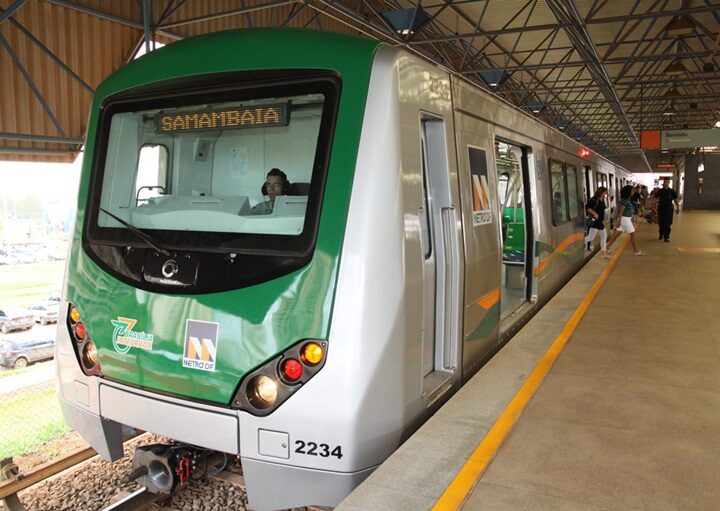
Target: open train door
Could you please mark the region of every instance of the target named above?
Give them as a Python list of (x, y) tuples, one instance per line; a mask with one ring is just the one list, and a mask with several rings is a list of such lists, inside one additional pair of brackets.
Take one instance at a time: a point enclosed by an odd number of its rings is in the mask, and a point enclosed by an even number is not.
[(501, 217), (501, 248), (502, 260), (500, 277), (501, 303), (501, 322), (509, 317), (529, 302), (533, 287), (533, 258), (534, 236), (530, 179), (529, 148), (498, 139), (495, 143), (495, 153), (496, 171), (498, 178), (498, 198)]

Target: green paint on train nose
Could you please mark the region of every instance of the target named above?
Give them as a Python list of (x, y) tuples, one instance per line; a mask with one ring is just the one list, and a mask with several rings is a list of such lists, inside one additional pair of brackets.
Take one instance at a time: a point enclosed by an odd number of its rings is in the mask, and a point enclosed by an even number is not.
[[(78, 308), (97, 347), (103, 377), (144, 389), (227, 405), (244, 375), (304, 338), (327, 339), (338, 268), (372, 64), (379, 42), (336, 34), (294, 30), (244, 30), (210, 34), (174, 43), (147, 55), (116, 72), (98, 87), (92, 106), (78, 199), (78, 213), (66, 278), (68, 300)], [(282, 71), (300, 69), (330, 71), (342, 80), (315, 247), (309, 263), (295, 272), (241, 289), (195, 295), (148, 292), (117, 280), (92, 260), (84, 250), (82, 237), (92, 178), (103, 163), (96, 154), (102, 132), (99, 122), (104, 102), (114, 94), (191, 76), (200, 84), (204, 77), (250, 70), (274, 70), (281, 81)]]

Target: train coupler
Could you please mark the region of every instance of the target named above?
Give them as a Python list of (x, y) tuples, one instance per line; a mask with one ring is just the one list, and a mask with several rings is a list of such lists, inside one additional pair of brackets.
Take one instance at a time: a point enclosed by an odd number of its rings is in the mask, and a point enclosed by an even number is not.
[(148, 492), (155, 494), (171, 494), (178, 485), (182, 486), (193, 480), (200, 479), (212, 471), (222, 470), (226, 458), (225, 454), (179, 443), (171, 444), (154, 444), (137, 447), (134, 454), (133, 463), (133, 470), (125, 476), (124, 481), (128, 482), (136, 479), (139, 484), (146, 487)]

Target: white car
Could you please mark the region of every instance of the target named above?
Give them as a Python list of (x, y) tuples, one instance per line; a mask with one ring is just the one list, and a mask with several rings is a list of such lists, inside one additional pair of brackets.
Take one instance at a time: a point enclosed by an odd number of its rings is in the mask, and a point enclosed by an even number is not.
[(53, 323), (57, 322), (59, 307), (59, 303), (54, 301), (39, 302), (27, 308), (33, 314), (35, 322), (45, 325), (49, 323)]
[(2, 307), (0, 310), (0, 330), (4, 334), (17, 330), (31, 329), (34, 325), (34, 318), (32, 313), (26, 309), (15, 307)]

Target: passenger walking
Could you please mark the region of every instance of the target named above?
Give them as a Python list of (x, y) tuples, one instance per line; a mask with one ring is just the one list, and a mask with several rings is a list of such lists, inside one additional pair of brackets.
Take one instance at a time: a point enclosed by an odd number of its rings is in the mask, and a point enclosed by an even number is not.
[(633, 255), (638, 256), (642, 256), (646, 253), (639, 249), (637, 238), (632, 221), (634, 210), (633, 206), (630, 200), (633, 190), (633, 185), (626, 185), (621, 190), (620, 195), (621, 199), (618, 205), (618, 215), (615, 227), (616, 231), (608, 244), (608, 249), (617, 238), (624, 232), (630, 234), (630, 238), (633, 249)]
[[(658, 206), (657, 204), (658, 213), (659, 235), (659, 240), (670, 241), (671, 226), (673, 221), (673, 209), (679, 214), (680, 212), (677, 194), (674, 189), (669, 187), (670, 181), (670, 177), (665, 177), (663, 181), (663, 188), (657, 191)], [(675, 207), (673, 208), (673, 203)]]
[(605, 201), (608, 192), (606, 187), (599, 187), (593, 197), (589, 199), (585, 206), (587, 215), (591, 220), (588, 224), (588, 233), (585, 239), (585, 244), (589, 247), (596, 236), (599, 232), (600, 238), (600, 242), (602, 257), (608, 259), (610, 256), (607, 247), (607, 233), (604, 224), (605, 212), (606, 206)]

